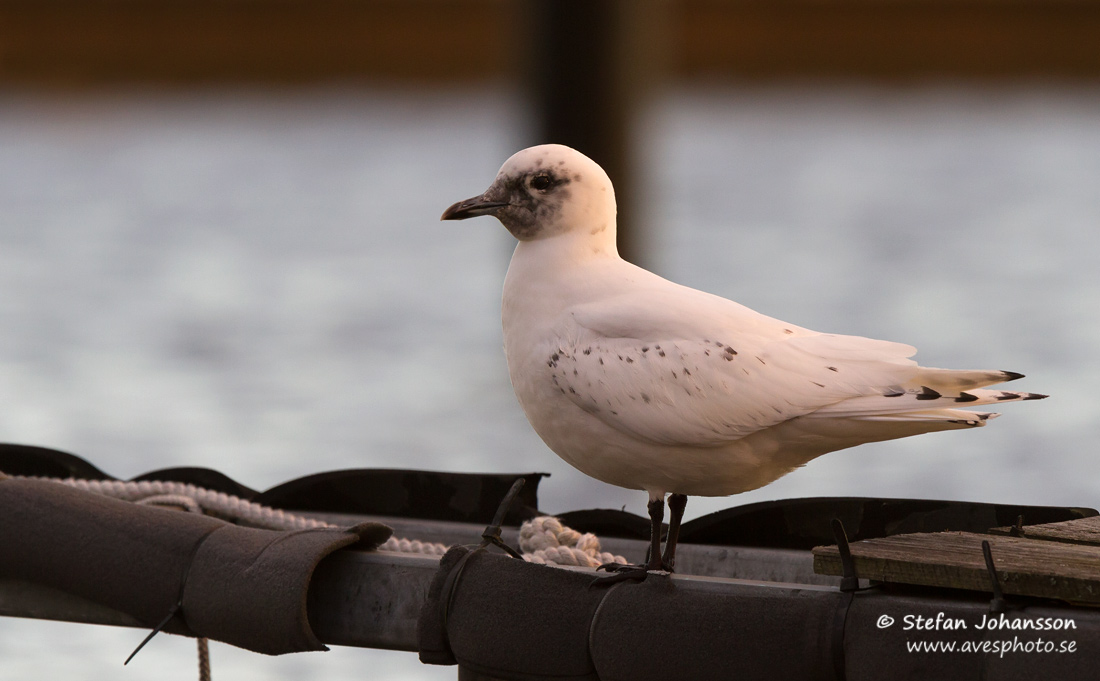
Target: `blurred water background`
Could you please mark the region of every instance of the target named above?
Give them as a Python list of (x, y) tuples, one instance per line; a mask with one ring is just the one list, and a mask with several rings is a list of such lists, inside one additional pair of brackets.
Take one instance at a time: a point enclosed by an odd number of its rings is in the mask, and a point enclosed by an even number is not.
[[(505, 158), (525, 144), (524, 104), (513, 90), (318, 89), (307, 90), (100, 91), (77, 98), (19, 91), (0, 94), (0, 440), (68, 449), (121, 479), (167, 466), (209, 466), (259, 490), (312, 472), (353, 467), (391, 467), (462, 471), (549, 471), (539, 494), (546, 512), (608, 506), (644, 513), (645, 495), (591, 481), (557, 459), (530, 430), (511, 393), (501, 349), (499, 294), (512, 243), (496, 220), (439, 223), (443, 207), (484, 190)], [(690, 499), (688, 518), (740, 503), (797, 496), (867, 495), (1062, 505), (1100, 506), (1096, 459), (1100, 311), (1100, 88), (1049, 84), (995, 86), (714, 86), (670, 90), (647, 112), (643, 128), (645, 265), (663, 275), (810, 328), (910, 342), (926, 365), (1014, 370), (1029, 375), (1013, 387), (1053, 394), (1048, 401), (1010, 406), (988, 428), (875, 444), (828, 455), (766, 488), (731, 499)], [(0, 679), (195, 678), (193, 641), (160, 635), (124, 671), (120, 663), (144, 635), (140, 631), (0, 618)], [(237, 679), (454, 679), (455, 669), (422, 667), (411, 653), (336, 648), (330, 653), (267, 658), (213, 643), (214, 676)]]

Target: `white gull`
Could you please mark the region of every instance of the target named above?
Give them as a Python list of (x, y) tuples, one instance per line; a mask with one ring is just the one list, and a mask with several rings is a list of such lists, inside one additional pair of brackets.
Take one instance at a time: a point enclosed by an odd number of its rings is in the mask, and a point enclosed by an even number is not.
[[(505, 352), (513, 388), (533, 428), (555, 453), (585, 474), (614, 485), (648, 491), (653, 533), (648, 569), (672, 569), (678, 529), (687, 495), (724, 496), (759, 488), (827, 452), (872, 442), (942, 430), (980, 427), (998, 414), (956, 408), (1046, 397), (1025, 392), (981, 388), (1023, 377), (1015, 372), (927, 368), (909, 359), (916, 349), (906, 344), (812, 331), (761, 314), (732, 301), (671, 282), (621, 259), (616, 249), (616, 206), (611, 181), (595, 162), (567, 146), (545, 145), (524, 149), (507, 160), (487, 192), (447, 208), (443, 220), (495, 215), (519, 241), (505, 279), (502, 309)], [(664, 557), (659, 552), (665, 495), (670, 493), (671, 522)]]

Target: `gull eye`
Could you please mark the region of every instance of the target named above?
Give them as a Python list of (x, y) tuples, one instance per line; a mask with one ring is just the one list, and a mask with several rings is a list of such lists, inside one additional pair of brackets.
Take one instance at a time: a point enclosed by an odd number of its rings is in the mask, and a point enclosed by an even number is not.
[(544, 191), (550, 187), (552, 183), (550, 177), (544, 174), (541, 174), (534, 177), (531, 181), (531, 185), (535, 190)]

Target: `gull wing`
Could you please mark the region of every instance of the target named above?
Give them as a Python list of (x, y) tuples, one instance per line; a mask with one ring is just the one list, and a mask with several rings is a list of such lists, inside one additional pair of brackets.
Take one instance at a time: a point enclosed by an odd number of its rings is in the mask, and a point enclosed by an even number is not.
[(886, 394), (910, 383), (921, 369), (907, 357), (916, 351), (911, 346), (858, 337), (820, 334), (761, 315), (731, 301), (701, 293), (699, 297), (666, 307), (659, 301), (622, 298), (581, 306), (569, 312), (575, 327), (566, 337), (574, 340), (559, 343), (548, 359), (553, 384), (576, 404), (614, 428), (648, 441), (669, 445), (716, 446), (736, 440), (772, 426), (854, 398)]

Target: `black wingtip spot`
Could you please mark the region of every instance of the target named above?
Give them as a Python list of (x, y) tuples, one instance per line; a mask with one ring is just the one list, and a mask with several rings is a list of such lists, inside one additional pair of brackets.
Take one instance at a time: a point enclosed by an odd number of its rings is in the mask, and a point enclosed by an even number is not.
[(1025, 375), (1021, 373), (1008, 371), (1001, 372), (1005, 375), (1005, 382), (1021, 379), (1025, 377)]
[(1031, 400), (1038, 400), (1046, 398), (1050, 396), (1045, 394), (1032, 393), (1028, 393), (1023, 399), (1024, 401)]
[(922, 392), (916, 395), (916, 400), (929, 400), (941, 398), (942, 394), (926, 386), (921, 386)]
[(979, 400), (978, 396), (965, 392), (961, 392), (959, 396), (954, 400), (957, 402), (970, 402)]

